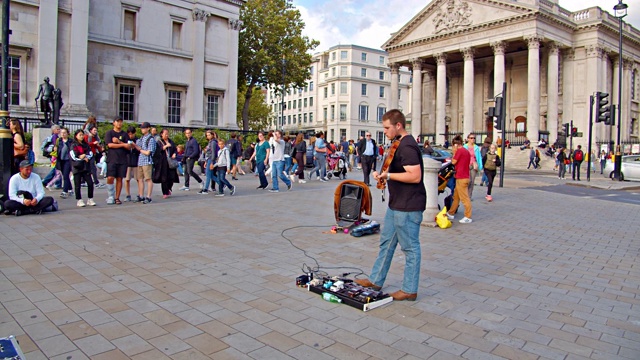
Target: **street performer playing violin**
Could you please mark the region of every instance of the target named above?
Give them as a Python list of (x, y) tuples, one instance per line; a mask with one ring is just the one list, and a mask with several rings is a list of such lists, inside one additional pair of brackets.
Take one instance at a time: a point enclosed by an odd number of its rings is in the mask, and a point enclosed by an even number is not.
[(423, 167), (421, 150), (416, 141), (405, 129), (406, 120), (401, 111), (394, 109), (385, 113), (382, 118), (384, 132), (387, 138), (394, 141), (389, 150), (389, 155), (395, 150), (394, 154), (386, 158), (380, 173), (373, 171), (374, 179), (378, 181), (379, 186), (387, 184), (389, 189), (389, 203), (380, 237), (379, 253), (374, 265), (369, 279), (356, 279), (355, 282), (362, 286), (380, 290), (384, 284), (396, 248), (398, 243), (405, 256), (405, 261), (404, 277), (401, 289), (390, 294), (395, 301), (415, 301), (417, 297), (420, 271), (421, 253), (419, 234), (424, 211), (426, 206), (426, 192), (423, 182)]

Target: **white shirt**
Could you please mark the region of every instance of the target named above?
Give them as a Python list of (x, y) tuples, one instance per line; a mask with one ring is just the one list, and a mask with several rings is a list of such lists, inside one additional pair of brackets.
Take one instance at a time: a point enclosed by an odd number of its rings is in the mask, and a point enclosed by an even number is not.
[(19, 196), (17, 193), (19, 190), (26, 191), (30, 192), (33, 196), (39, 203), (45, 195), (44, 187), (43, 187), (41, 178), (36, 173), (31, 173), (30, 177), (26, 179), (23, 178), (20, 173), (16, 173), (10, 178), (8, 191), (10, 199), (18, 202), (23, 203), (24, 199), (22, 195)]
[(272, 145), (273, 147), (273, 158), (272, 156), (273, 161), (283, 161), (284, 159), (284, 151), (285, 145), (284, 140), (280, 139), (281, 140), (276, 140), (274, 136), (273, 140), (274, 140)]

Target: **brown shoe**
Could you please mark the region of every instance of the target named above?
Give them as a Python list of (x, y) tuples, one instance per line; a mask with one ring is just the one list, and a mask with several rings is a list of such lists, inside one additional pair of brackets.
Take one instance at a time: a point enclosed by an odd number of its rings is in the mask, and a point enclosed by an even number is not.
[(378, 286), (373, 283), (368, 279), (355, 279), (354, 282), (361, 286), (371, 288), (374, 290), (378, 291), (381, 290), (382, 286)]
[(412, 294), (406, 293), (401, 290), (399, 290), (395, 292), (390, 294), (390, 295), (394, 300), (395, 301), (405, 301), (403, 300), (411, 301), (415, 301), (417, 298), (417, 293)]

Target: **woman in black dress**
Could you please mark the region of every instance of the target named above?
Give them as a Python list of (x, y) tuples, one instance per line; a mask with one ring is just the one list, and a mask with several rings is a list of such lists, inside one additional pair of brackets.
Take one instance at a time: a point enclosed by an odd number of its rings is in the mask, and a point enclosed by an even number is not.
[(164, 199), (168, 198), (172, 193), (173, 184), (179, 182), (179, 177), (177, 172), (177, 168), (172, 168), (170, 167), (168, 158), (175, 159), (176, 158), (177, 150), (175, 143), (169, 138), (169, 133), (167, 129), (163, 129), (160, 135), (160, 139), (157, 145), (153, 160), (154, 164), (152, 182), (161, 184), (162, 193)]

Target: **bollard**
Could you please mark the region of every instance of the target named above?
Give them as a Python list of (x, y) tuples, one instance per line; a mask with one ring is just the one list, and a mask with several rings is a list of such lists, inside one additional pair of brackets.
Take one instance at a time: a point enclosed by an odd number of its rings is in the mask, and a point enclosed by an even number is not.
[(438, 173), (442, 165), (441, 162), (427, 157), (423, 157), (424, 177), (424, 185), (426, 190), (427, 196), (426, 208), (423, 214), (423, 220), (421, 224), (423, 226), (433, 227), (437, 226), (435, 220), (436, 215), (439, 213), (438, 204)]

